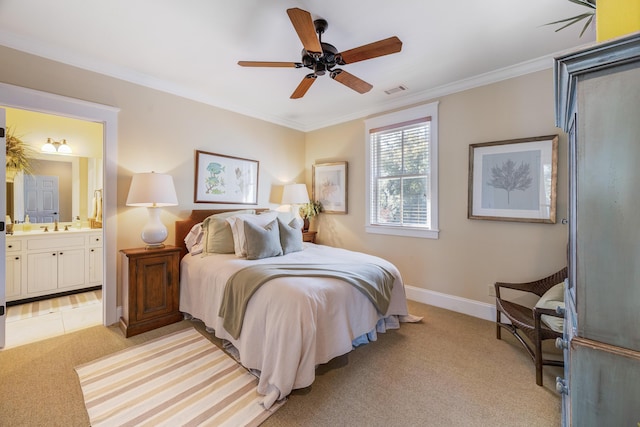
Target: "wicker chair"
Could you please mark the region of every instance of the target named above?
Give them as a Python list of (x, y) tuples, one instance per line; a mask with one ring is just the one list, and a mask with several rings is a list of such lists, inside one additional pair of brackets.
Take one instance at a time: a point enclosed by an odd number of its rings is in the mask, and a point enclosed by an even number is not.
[[(525, 283), (510, 283), (498, 282), (494, 283), (496, 296), (496, 327), (497, 339), (501, 339), (501, 328), (505, 328), (514, 335), (527, 351), (535, 363), (536, 375), (536, 384), (542, 387), (543, 383), (542, 369), (544, 365), (563, 366), (563, 360), (543, 359), (542, 348), (542, 341), (562, 337), (562, 333), (554, 331), (541, 322), (541, 315), (549, 315), (557, 317), (564, 317), (553, 309), (529, 308), (501, 298), (500, 288), (513, 289), (532, 293), (540, 297), (553, 286), (564, 281), (567, 277), (567, 269), (566, 267), (554, 274), (536, 281)], [(501, 314), (505, 315), (512, 323), (502, 323)], [(531, 343), (526, 342), (519, 332), (525, 335)]]

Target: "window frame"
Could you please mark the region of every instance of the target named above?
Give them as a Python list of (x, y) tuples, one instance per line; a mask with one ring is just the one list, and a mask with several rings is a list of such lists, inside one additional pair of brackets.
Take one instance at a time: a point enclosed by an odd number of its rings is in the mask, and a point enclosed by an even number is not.
[[(438, 101), (418, 106), (371, 118), (365, 120), (366, 181), (365, 208), (365, 229), (367, 233), (434, 239), (439, 239), (438, 219), (438, 107)], [(430, 117), (429, 159), (430, 165), (430, 171), (429, 175), (431, 200), (430, 221), (432, 227), (428, 228), (403, 225), (389, 225), (371, 223), (371, 197), (372, 187), (371, 140), (370, 133), (371, 129), (386, 128), (392, 128), (396, 125), (400, 126), (404, 123), (425, 117)]]

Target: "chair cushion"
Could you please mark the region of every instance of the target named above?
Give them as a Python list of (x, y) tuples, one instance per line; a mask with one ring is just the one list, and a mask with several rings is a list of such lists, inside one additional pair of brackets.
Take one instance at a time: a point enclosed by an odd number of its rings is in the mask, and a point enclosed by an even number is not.
[[(538, 301), (535, 306), (537, 308), (543, 308), (555, 310), (559, 305), (561, 308), (565, 308), (564, 295), (564, 282), (562, 282), (550, 288)], [(554, 331), (561, 333), (563, 332), (563, 324), (564, 320), (563, 318), (546, 315), (542, 315), (541, 320), (544, 324)]]

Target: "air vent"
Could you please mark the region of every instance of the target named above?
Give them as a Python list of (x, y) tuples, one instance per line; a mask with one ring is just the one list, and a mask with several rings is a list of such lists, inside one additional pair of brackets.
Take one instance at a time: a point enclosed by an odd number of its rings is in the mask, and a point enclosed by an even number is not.
[(408, 89), (407, 87), (403, 85), (399, 85), (399, 86), (383, 91), (388, 95), (390, 95), (399, 92), (404, 91)]

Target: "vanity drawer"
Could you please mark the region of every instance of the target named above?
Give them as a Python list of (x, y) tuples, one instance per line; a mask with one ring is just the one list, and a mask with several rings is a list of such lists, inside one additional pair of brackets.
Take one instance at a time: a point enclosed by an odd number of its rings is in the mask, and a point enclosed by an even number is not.
[(80, 247), (85, 246), (85, 236), (80, 235), (76, 236), (54, 237), (35, 238), (27, 240), (27, 250), (37, 250), (58, 249), (81, 246)]
[(93, 234), (88, 236), (88, 246), (91, 247), (101, 247), (103, 244), (103, 238), (102, 234)]
[(17, 252), (21, 251), (22, 247), (22, 241), (20, 240), (15, 240), (7, 237), (6, 242), (6, 252)]

